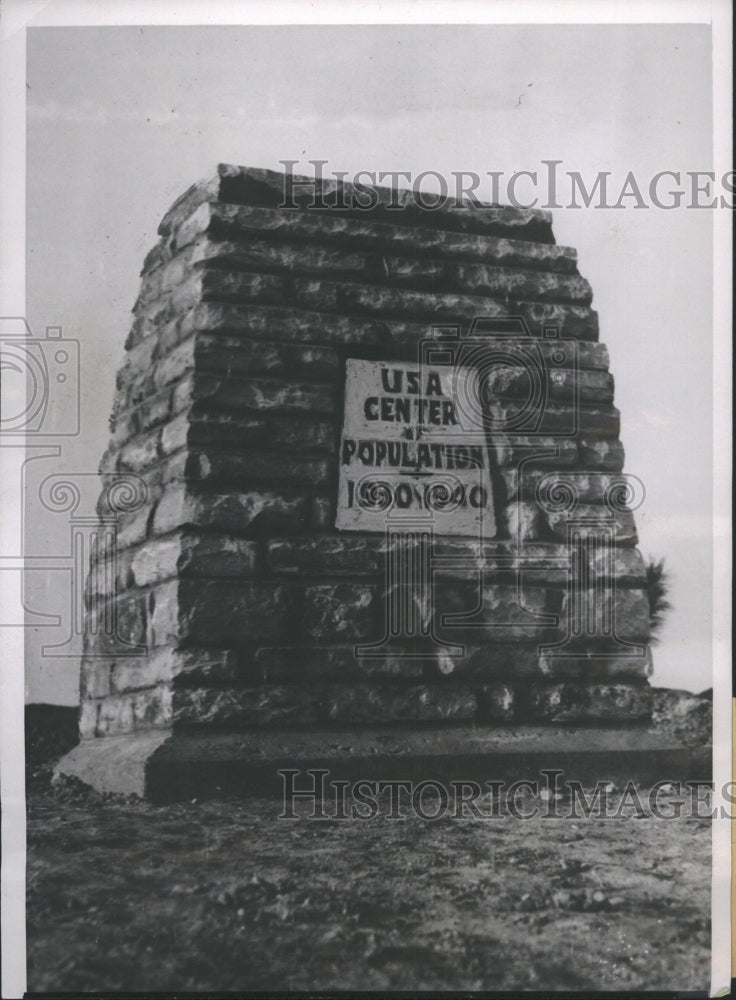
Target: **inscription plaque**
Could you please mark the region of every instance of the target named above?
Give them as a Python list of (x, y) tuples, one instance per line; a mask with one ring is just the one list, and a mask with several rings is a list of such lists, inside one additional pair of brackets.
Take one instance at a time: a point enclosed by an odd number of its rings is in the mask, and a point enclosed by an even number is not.
[(383, 531), (395, 520), (410, 518), (428, 524), (436, 534), (490, 536), (496, 532), (487, 448), (480, 411), (466, 403), (478, 398), (474, 390), (475, 372), (468, 368), (427, 366), (408, 363), (347, 359), (346, 368), (344, 420), (339, 457), (339, 477), (336, 528), (346, 530)]

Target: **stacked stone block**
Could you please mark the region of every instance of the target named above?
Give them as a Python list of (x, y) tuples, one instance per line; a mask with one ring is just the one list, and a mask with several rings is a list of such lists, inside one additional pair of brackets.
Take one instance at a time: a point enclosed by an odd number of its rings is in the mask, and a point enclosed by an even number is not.
[[(314, 189), (295, 189), (296, 209), (283, 208), (285, 177), (267, 171), (220, 166), (213, 178), (190, 189), (162, 219), (159, 241), (146, 258), (113, 407), (111, 440), (100, 469), (107, 482), (130, 477), (142, 494), (139, 507), (117, 517), (117, 533), (98, 546), (89, 577), (82, 679), (82, 736), (102, 736), (144, 729), (397, 726), (418, 724), (637, 721), (648, 717), (649, 612), (634, 522), (621, 474), (624, 458), (606, 348), (600, 342), (590, 286), (578, 273), (575, 251), (555, 244), (548, 212), (456, 205), (423, 212), (407, 192), (385, 190), (371, 209), (360, 209), (350, 185), (322, 184), (316, 191), (331, 208), (314, 208)], [(498, 429), (487, 435), (498, 531), (494, 539), (434, 538), (435, 602), (417, 613), (431, 616), (437, 644), (357, 658), (354, 646), (380, 642), (386, 623), (386, 536), (336, 530), (334, 525), (346, 358), (416, 361), (419, 345), (439, 322), (467, 326), (478, 317), (500, 320), (519, 316), (546, 358), (556, 347), (545, 336), (550, 327), (577, 344), (576, 365), (560, 370), (534, 434), (508, 432), (504, 423), (527, 391), (517, 371), (499, 371), (491, 380), (488, 407)], [(611, 596), (616, 638), (570, 627), (600, 600), (602, 582)], [(443, 654), (442, 643), (465, 645), (463, 657)], [(611, 544), (590, 545), (604, 523)], [(102, 517), (111, 515), (105, 490), (98, 509)]]

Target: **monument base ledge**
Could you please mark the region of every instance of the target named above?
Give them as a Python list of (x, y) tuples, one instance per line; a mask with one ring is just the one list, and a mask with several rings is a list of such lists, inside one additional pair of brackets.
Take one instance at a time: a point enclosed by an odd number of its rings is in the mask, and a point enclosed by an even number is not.
[[(282, 796), (287, 779), (297, 791), (311, 789), (317, 779), (307, 771), (321, 769), (329, 772), (325, 780), (361, 781), (436, 781), (451, 789), (451, 782), (536, 781), (543, 787), (545, 770), (561, 770), (563, 779), (595, 785), (597, 781), (611, 781), (620, 787), (630, 780), (645, 786), (664, 781), (710, 780), (711, 758), (709, 747), (694, 751), (652, 728), (588, 726), (551, 728), (547, 726), (520, 725), (494, 728), (375, 728), (359, 731), (211, 733), (194, 732), (175, 734), (165, 729), (84, 740), (57, 763), (53, 776), (76, 778), (101, 793), (132, 794), (159, 802), (221, 797)], [(278, 771), (299, 772), (289, 779)]]

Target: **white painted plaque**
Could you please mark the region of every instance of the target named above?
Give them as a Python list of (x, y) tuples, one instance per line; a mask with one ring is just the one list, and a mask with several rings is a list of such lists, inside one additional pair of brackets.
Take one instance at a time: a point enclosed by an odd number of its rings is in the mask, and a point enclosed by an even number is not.
[(336, 528), (346, 530), (385, 531), (387, 527), (405, 522), (417, 528), (424, 522), (436, 534), (492, 537), (496, 532), (488, 460), (488, 450), (480, 414), (468, 401), (478, 398), (473, 385), (475, 373), (469, 369), (353, 359), (346, 360), (344, 424), (339, 457), (339, 478)]

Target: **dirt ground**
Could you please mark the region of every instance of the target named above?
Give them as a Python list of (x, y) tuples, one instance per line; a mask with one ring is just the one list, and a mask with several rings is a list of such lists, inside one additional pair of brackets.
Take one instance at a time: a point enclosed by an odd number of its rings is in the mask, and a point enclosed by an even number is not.
[(271, 800), (195, 802), (162, 807), (118, 798), (102, 798), (69, 785), (52, 790), (47, 766), (31, 771), (28, 790), (28, 987), (30, 991), (425, 990), (707, 989), (709, 980), (710, 823), (699, 819), (489, 819), (390, 820), (386, 809), (373, 821), (278, 820), (280, 804)]

